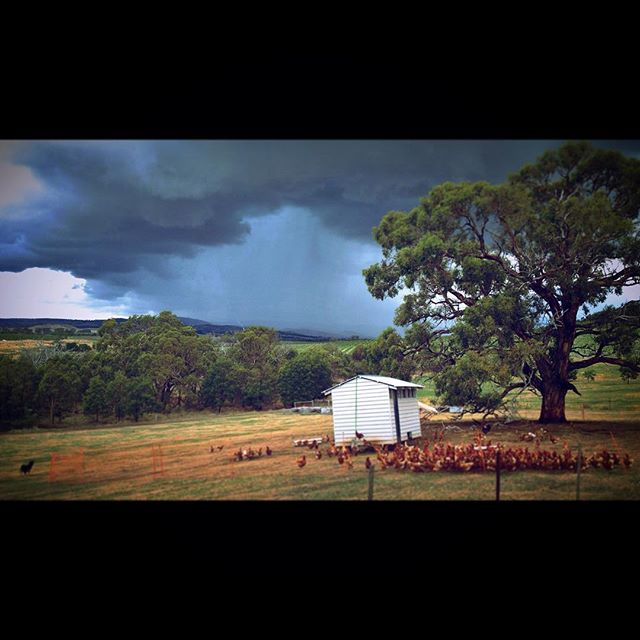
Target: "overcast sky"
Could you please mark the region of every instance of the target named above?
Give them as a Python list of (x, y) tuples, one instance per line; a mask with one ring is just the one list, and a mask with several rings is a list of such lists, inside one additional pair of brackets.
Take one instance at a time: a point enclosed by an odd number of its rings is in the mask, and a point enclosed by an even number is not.
[[(0, 141), (0, 317), (102, 318), (166, 310), (216, 323), (264, 324), (283, 329), (303, 329), (374, 336), (391, 323), (399, 300), (376, 301), (368, 292), (361, 271), (381, 258), (381, 250), (372, 238), (372, 229), (390, 209), (409, 210), (435, 185), (443, 181), (482, 180), (500, 182), (524, 163), (533, 162), (544, 151), (565, 141), (504, 141), (316, 140), (114, 141)], [(640, 141), (600, 142), (596, 143), (640, 158)]]

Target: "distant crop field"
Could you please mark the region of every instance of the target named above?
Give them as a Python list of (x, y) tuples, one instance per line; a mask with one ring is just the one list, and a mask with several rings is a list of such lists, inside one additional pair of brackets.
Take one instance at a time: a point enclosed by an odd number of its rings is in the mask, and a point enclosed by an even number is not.
[[(321, 445), (322, 459), (316, 460), (313, 451), (293, 446), (293, 439), (319, 437), (333, 432), (331, 415), (303, 415), (273, 411), (219, 414), (205, 413), (177, 416), (162, 422), (148, 421), (139, 424), (101, 425), (91, 428), (17, 431), (0, 434), (0, 500), (366, 500), (368, 481), (364, 455), (356, 456), (353, 470), (326, 455), (327, 445)], [(560, 450), (565, 442), (574, 449), (579, 442), (586, 454), (605, 449), (629, 452), (635, 462), (630, 469), (588, 469), (581, 475), (581, 500), (640, 500), (640, 422), (628, 413), (623, 420), (590, 420), (551, 428), (559, 440), (557, 444), (544, 443), (544, 447)], [(412, 472), (374, 469), (374, 500), (493, 500), (496, 494), (494, 473)], [(575, 500), (576, 474), (569, 472), (517, 471), (503, 474), (501, 496), (502, 500)], [(429, 422), (423, 432), (428, 439), (446, 425), (446, 441), (456, 444), (468, 443), (473, 435), (470, 421), (456, 422), (445, 416)], [(523, 446), (521, 436), (537, 426), (529, 422), (494, 427), (488, 436), (496, 444)], [(238, 462), (232, 459), (236, 449), (264, 449), (260, 458)], [(34, 459), (34, 465), (28, 476), (20, 473), (20, 466)], [(304, 454), (308, 463), (300, 469), (295, 462)], [(274, 451), (272, 456), (264, 455), (267, 445)], [(221, 451), (210, 452), (211, 447), (223, 446)]]
[(43, 339), (54, 339), (59, 336), (36, 334), (30, 331), (0, 331), (0, 341), (15, 341), (20, 340)]
[(60, 336), (50, 337), (34, 337), (33, 333), (31, 338), (9, 339), (0, 336), (0, 355), (18, 355), (24, 349), (29, 349), (39, 347), (50, 347), (56, 342), (83, 344), (87, 344), (91, 346), (95, 345), (97, 337), (85, 336), (73, 336), (60, 338)]
[(303, 351), (315, 346), (321, 346), (325, 345), (330, 346), (335, 346), (345, 353), (350, 354), (357, 345), (369, 342), (369, 340), (363, 339), (358, 340), (334, 340), (322, 342), (300, 342), (292, 341), (283, 342), (284, 347), (290, 347), (298, 351)]

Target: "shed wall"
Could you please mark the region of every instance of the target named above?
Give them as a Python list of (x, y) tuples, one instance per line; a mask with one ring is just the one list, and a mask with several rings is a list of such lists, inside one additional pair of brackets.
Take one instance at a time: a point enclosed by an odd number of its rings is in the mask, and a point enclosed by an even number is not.
[(390, 412), (389, 399), (389, 387), (383, 384), (358, 378), (337, 388), (331, 392), (332, 398), (334, 433), (334, 438), (337, 445), (347, 444), (355, 437), (356, 421), (356, 385), (357, 387), (357, 430), (364, 434), (365, 438), (380, 443), (395, 442), (395, 425), (392, 406)]
[(410, 397), (408, 398), (398, 398), (398, 406), (400, 418), (401, 436), (403, 440), (407, 439), (408, 432), (411, 431), (413, 437), (419, 437), (421, 432), (420, 429), (419, 410), (417, 398)]

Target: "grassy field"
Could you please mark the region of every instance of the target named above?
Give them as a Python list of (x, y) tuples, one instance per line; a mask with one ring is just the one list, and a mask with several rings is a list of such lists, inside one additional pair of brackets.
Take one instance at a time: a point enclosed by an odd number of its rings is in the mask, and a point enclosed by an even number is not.
[[(640, 419), (640, 378), (626, 382), (621, 379), (616, 367), (600, 364), (589, 368), (595, 375), (594, 381), (586, 380), (580, 375), (575, 383), (582, 396), (569, 392), (566, 397), (566, 415), (568, 420), (624, 420), (634, 416)], [(542, 399), (527, 391), (518, 395), (512, 394), (518, 416), (529, 419), (538, 419)], [(435, 391), (433, 382), (425, 377), (417, 378), (416, 382), (423, 384), (424, 388), (418, 391), (418, 398), (424, 401), (439, 402)]]
[[(0, 435), (0, 500), (365, 500), (367, 496), (367, 475), (363, 457), (357, 457), (352, 470), (338, 464), (335, 458), (316, 460), (310, 450), (293, 447), (292, 439), (316, 437), (332, 431), (331, 415), (302, 415), (274, 411), (219, 414), (205, 413), (179, 416), (163, 422), (46, 430), (16, 431)], [(561, 440), (556, 446), (545, 440), (544, 448), (561, 448), (563, 442), (574, 448), (579, 442), (587, 455), (601, 448), (629, 452), (635, 462), (629, 470), (586, 470), (581, 477), (581, 500), (640, 500), (640, 423), (630, 412), (621, 419), (585, 421), (551, 428)], [(445, 473), (418, 474), (388, 470), (375, 472), (375, 500), (494, 500), (495, 480), (493, 473)], [(501, 498), (505, 500), (575, 500), (576, 475), (570, 472), (526, 472), (503, 473)], [(524, 422), (493, 428), (490, 435), (494, 443), (521, 445), (520, 435), (536, 426)], [(274, 450), (273, 455), (236, 463), (232, 458), (237, 448), (268, 446)], [(471, 438), (470, 423), (449, 421), (446, 439), (454, 444), (466, 442)], [(50, 474), (52, 457), (75, 454), (75, 465), (56, 462), (55, 477)], [(20, 474), (20, 465), (32, 459), (36, 461), (29, 475)], [(295, 462), (304, 452), (308, 464), (300, 470)], [(225, 445), (221, 452), (210, 453), (210, 446)], [(433, 428), (442, 427), (442, 420), (433, 422)], [(425, 436), (431, 436), (431, 426), (426, 427)]]
[[(177, 414), (170, 416), (149, 416), (138, 424), (88, 425), (84, 416), (64, 421), (62, 428), (15, 431), (0, 434), (0, 500), (366, 500), (367, 476), (362, 457), (351, 471), (326, 456), (317, 461), (310, 451), (292, 447), (292, 439), (316, 437), (333, 432), (331, 415), (301, 415), (272, 411)], [(587, 470), (581, 476), (581, 498), (587, 500), (640, 500), (640, 379), (624, 383), (615, 368), (597, 364), (593, 382), (579, 377), (576, 384), (583, 396), (567, 395), (567, 425), (549, 427), (561, 440), (556, 446), (545, 440), (544, 448), (561, 448), (564, 441), (573, 448), (580, 442), (586, 455), (603, 448), (629, 453), (635, 461), (630, 470)], [(495, 480), (493, 474), (463, 474), (445, 473), (417, 474), (385, 470), (375, 472), (375, 500), (494, 500)], [(576, 474), (561, 472), (526, 472), (505, 473), (502, 482), (503, 500), (574, 500)], [(515, 400), (517, 422), (491, 429), (492, 441), (521, 446), (520, 434), (538, 428), (533, 422), (539, 415), (540, 399), (527, 392)], [(433, 428), (449, 425), (446, 439), (455, 445), (470, 441), (471, 435), (470, 418), (456, 423), (449, 414), (432, 420)], [(274, 456), (234, 463), (233, 452), (240, 448), (268, 446), (274, 450)], [(418, 398), (438, 404), (432, 381), (422, 378)], [(53, 458), (75, 454), (77, 464), (54, 462), (55, 477), (50, 474)], [(32, 459), (36, 462), (29, 476), (20, 474), (20, 465)], [(360, 341), (339, 341), (341, 348), (351, 351)], [(301, 470), (294, 463), (305, 452), (309, 463)], [(222, 452), (209, 453), (210, 445), (224, 445)], [(311, 343), (287, 343), (301, 349), (310, 348)], [(433, 429), (428, 425), (425, 433), (429, 438)]]

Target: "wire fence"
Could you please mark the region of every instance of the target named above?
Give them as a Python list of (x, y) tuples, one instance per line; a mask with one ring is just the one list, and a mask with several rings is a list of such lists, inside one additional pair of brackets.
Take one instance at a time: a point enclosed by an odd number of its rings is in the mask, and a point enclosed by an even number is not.
[[(235, 465), (232, 459), (232, 451), (227, 449), (222, 453), (209, 452), (209, 445), (180, 445), (144, 443), (135, 448), (130, 447), (88, 450), (84, 448), (73, 448), (52, 452), (49, 457), (49, 467), (48, 482), (53, 485), (59, 484), (61, 488), (63, 484), (96, 486), (102, 483), (139, 481), (143, 482), (164, 479), (206, 478), (212, 467), (222, 464)], [(353, 478), (361, 478), (362, 495), (360, 499), (374, 500), (379, 492), (379, 482), (374, 488), (374, 474), (381, 479), (385, 499), (390, 497), (386, 475), (397, 478), (393, 470), (381, 471), (374, 466), (367, 467), (367, 472)], [(575, 471), (549, 471), (549, 477), (564, 478), (566, 490), (571, 485), (565, 483), (572, 474), (575, 478), (574, 489), (569, 490), (570, 499), (584, 499), (582, 469), (583, 445), (577, 443), (579, 462)], [(511, 485), (510, 478), (523, 478), (530, 472), (525, 470), (504, 470), (498, 460), (495, 471), (495, 500), (503, 498), (506, 489), (508, 498)], [(436, 474), (422, 473), (417, 480), (409, 480), (420, 489), (428, 488), (431, 478), (442, 477), (450, 472), (441, 471)], [(608, 432), (610, 437), (609, 449), (621, 455), (623, 450), (613, 432)], [(282, 461), (294, 451), (281, 449), (276, 457)], [(507, 482), (503, 482), (506, 474)]]

